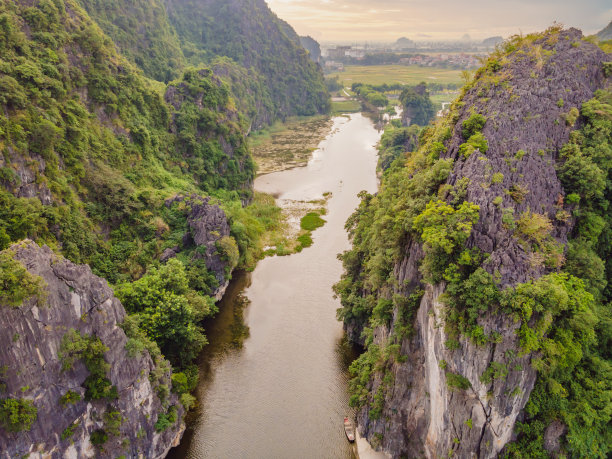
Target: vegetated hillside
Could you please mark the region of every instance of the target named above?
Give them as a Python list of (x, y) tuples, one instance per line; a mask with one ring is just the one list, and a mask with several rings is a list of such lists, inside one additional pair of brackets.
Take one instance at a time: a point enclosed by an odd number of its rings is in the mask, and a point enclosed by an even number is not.
[[(74, 0), (42, 0), (30, 2), (7, 1), (0, 3), (0, 224), (0, 251), (26, 238), (48, 246), (72, 262), (89, 264), (94, 274), (108, 280), (130, 315), (130, 338), (154, 341), (175, 368), (173, 388), (186, 408), (193, 402), (189, 394), (197, 380), (197, 371), (189, 366), (207, 341), (200, 322), (217, 311), (213, 299), (221, 297), (235, 266), (252, 267), (263, 251), (262, 234), (279, 223), (279, 211), (270, 199), (254, 196), (251, 187), (255, 169), (245, 142), (248, 121), (233, 100), (229, 86), (209, 70), (188, 68), (168, 87), (151, 81), (117, 52), (113, 43)], [(27, 403), (15, 404), (0, 394), (1, 437), (13, 431), (5, 416), (27, 414), (43, 402), (24, 390)], [(20, 286), (16, 252), (4, 252), (0, 275), (3, 292)], [(181, 421), (178, 414), (155, 412), (151, 423), (161, 422), (163, 431)], [(122, 354), (112, 348), (100, 357), (111, 367), (124, 365)], [(4, 313), (1, 328), (12, 337), (21, 333)], [(115, 324), (105, 322), (93, 334), (103, 340)], [(26, 296), (12, 298), (11, 305), (30, 311)], [(10, 375), (20, 371), (20, 361), (2, 361)], [(19, 435), (18, 448), (27, 447), (29, 422)], [(97, 434), (97, 448), (105, 448), (102, 433)], [(68, 452), (71, 442), (62, 442), (59, 450)], [(83, 442), (95, 440), (88, 429)], [(39, 419), (45, 426), (53, 425), (52, 419)], [(167, 399), (169, 386), (157, 395)], [(44, 269), (38, 265), (27, 264), (28, 270)], [(56, 324), (66, 333), (71, 324)], [(123, 313), (115, 313), (117, 323), (123, 319)], [(55, 430), (55, 438), (60, 438), (63, 431)], [(62, 296), (64, 307), (71, 302)]]
[(553, 28), (544, 33), (511, 38), (491, 56), (452, 107), (451, 114), (421, 135), (421, 148), (401, 156), (386, 170), (379, 194), (366, 196), (348, 224), (354, 248), (342, 256), (345, 274), (335, 288), (344, 306), (338, 311), (350, 337), (365, 346), (365, 352), (352, 364), (351, 403), (359, 408), (359, 429), (373, 444), (394, 456), (505, 457), (606, 457), (612, 446), (611, 429), (611, 272), (612, 127), (611, 58), (573, 29)]
[(111, 38), (122, 54), (143, 70), (146, 76), (159, 81), (168, 82), (178, 76), (185, 65), (185, 61), (178, 37), (168, 21), (163, 0), (79, 0), (79, 4), (83, 6), (89, 15)]
[[(300, 44), (299, 38), (291, 27), (271, 12), (264, 0), (166, 0), (166, 6), (170, 20), (182, 41), (185, 56), (193, 64), (219, 56), (229, 57), (250, 71), (260, 75), (261, 81), (266, 86), (272, 111), (271, 118), (283, 118), (294, 115), (311, 115), (329, 111), (329, 97), (320, 68), (308, 58), (308, 54)], [(259, 120), (254, 120), (254, 126), (262, 125)]]
[(323, 83), (322, 71), (305, 57), (307, 55), (292, 27), (275, 16), (263, 1), (239, 0), (227, 2), (205, 0), (191, 1), (135, 1), (115, 0), (110, 2), (95, 0), (79, 0), (89, 14), (112, 39), (122, 54), (142, 69), (148, 77), (167, 83), (178, 76), (188, 60), (191, 65), (198, 67), (205, 65), (210, 67), (229, 84), (241, 112), (247, 116), (253, 128), (258, 128), (277, 119), (292, 115), (308, 115), (326, 112), (329, 108), (328, 95)]
[[(112, 281), (141, 275), (150, 259), (162, 249), (160, 242), (170, 233), (157, 219), (164, 211), (163, 200), (177, 192), (226, 190), (227, 198), (249, 197), (254, 166), (244, 145), (244, 131), (227, 87), (208, 72), (188, 70), (182, 79), (168, 89), (167, 96), (173, 105), (166, 104), (161, 95), (116, 52), (112, 44), (72, 1), (59, 8), (49, 1), (41, 1), (36, 8), (14, 3), (4, 3), (3, 14), (2, 125), (2, 223), (3, 246), (27, 236), (59, 248), (75, 262), (87, 262)], [(120, 239), (126, 241), (120, 253), (112, 254), (113, 246)]]

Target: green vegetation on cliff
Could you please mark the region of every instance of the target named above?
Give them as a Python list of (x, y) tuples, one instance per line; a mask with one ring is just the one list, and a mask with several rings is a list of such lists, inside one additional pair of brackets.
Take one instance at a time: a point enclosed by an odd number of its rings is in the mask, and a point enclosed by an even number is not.
[[(516, 343), (503, 357), (508, 361), (527, 356), (537, 377), (521, 421), (514, 425), (518, 440), (505, 446), (506, 457), (551, 457), (549, 427), (560, 430), (557, 451), (571, 457), (607, 457), (612, 447), (610, 424), (612, 417), (612, 366), (610, 350), (612, 331), (612, 247), (610, 203), (612, 199), (612, 94), (603, 88), (582, 99), (577, 107), (568, 108), (553, 94), (550, 112), (533, 116), (541, 126), (561, 126), (566, 140), (556, 150), (549, 145), (562, 136), (548, 127), (548, 143), (522, 145), (506, 154), (499, 146), (512, 141), (512, 135), (504, 131), (503, 112), (511, 104), (495, 101), (495, 97), (517, 99), (512, 87), (534, 77), (556, 53), (555, 48), (578, 54), (585, 42), (570, 45), (575, 32), (554, 28), (542, 34), (514, 38), (490, 58), (454, 104), (448, 116), (423, 132), (417, 151), (400, 151), (404, 133), (390, 127), (381, 142), (381, 155), (393, 157), (377, 195), (362, 194), (362, 203), (347, 223), (354, 247), (341, 256), (346, 273), (335, 287), (343, 307), (337, 312), (353, 339), (365, 345), (365, 352), (352, 364), (351, 403), (363, 409), (372, 422), (366, 425), (379, 435), (379, 425), (375, 421), (394, 412), (399, 406), (385, 406), (385, 395), (399, 365), (411, 357), (399, 351), (408, 345), (418, 306), (407, 298), (428, 285), (444, 288), (442, 315), (437, 317), (430, 303), (427, 313), (433, 314), (447, 339), (444, 353), (469, 352), (465, 349)], [(448, 368), (450, 361), (439, 361), (448, 387), (468, 392), (475, 383), (489, 385), (507, 378), (509, 372), (528, 372), (524, 367), (493, 361), (476, 382)], [(525, 254), (524, 261), (509, 252), (511, 268), (523, 276), (519, 281), (510, 279), (498, 255), (481, 250), (497, 227), (511, 236), (502, 244), (516, 244), (514, 249)], [(563, 188), (548, 210), (541, 200), (533, 172), (520, 165), (529, 154), (534, 160), (539, 175), (546, 166)], [(605, 88), (605, 64), (593, 46), (588, 57), (598, 56), (597, 76), (585, 84)], [(518, 386), (486, 397), (516, 397), (526, 388)], [(497, 319), (517, 326), (515, 335), (503, 337), (507, 330), (496, 329)], [(569, 228), (566, 243), (559, 228)], [(533, 182), (518, 181), (531, 172)], [(520, 118), (527, 127), (533, 115)], [(501, 250), (492, 243), (487, 251)], [(411, 272), (413, 262), (420, 272)], [(412, 275), (401, 277), (406, 270)]]
[[(3, 150), (0, 201), (0, 231), (2, 248), (15, 241), (28, 237), (60, 249), (72, 261), (91, 264), (94, 271), (114, 282), (140, 277), (174, 237), (168, 230), (175, 221), (163, 204), (165, 199), (179, 192), (217, 192), (228, 202), (249, 196), (254, 167), (246, 147), (242, 122), (225, 84), (208, 71), (187, 70), (184, 76), (168, 89), (173, 105), (167, 105), (154, 88), (114, 51), (111, 43), (73, 2), (61, 3), (59, 8), (52, 1), (41, 1), (37, 8), (5, 2), (0, 13), (3, 33), (2, 48), (4, 114), (0, 118), (0, 141)], [(31, 39), (22, 30), (27, 25)]]
[(32, 424), (37, 418), (37, 410), (32, 401), (24, 399), (9, 399), (0, 400), (0, 425), (10, 432), (29, 431)]
[(568, 428), (565, 446), (574, 457), (606, 457), (612, 448), (612, 434), (610, 430), (612, 415), (612, 254), (612, 217), (609, 206), (612, 201), (612, 92), (598, 91), (595, 98), (583, 104), (581, 111), (582, 128), (572, 134), (570, 142), (562, 150), (563, 161), (559, 168), (559, 175), (569, 196), (576, 196), (579, 201), (574, 211), (576, 224), (567, 247), (567, 259), (563, 269), (573, 277), (563, 274), (548, 276), (534, 283), (516, 287), (512, 303), (536, 312), (546, 312), (533, 329), (521, 328), (522, 335), (521, 342), (525, 351), (540, 351), (542, 355), (533, 362), (540, 374), (526, 409), (527, 419), (518, 425), (519, 440), (508, 447), (508, 455), (522, 457), (549, 457), (543, 450), (544, 431), (554, 420), (561, 420)]
[(256, 128), (271, 123), (276, 119), (294, 115), (310, 115), (327, 112), (329, 108), (328, 94), (323, 82), (322, 71), (309, 58), (309, 54), (302, 46), (299, 38), (290, 26), (276, 17), (263, 1), (177, 0), (130, 1), (122, 0), (103, 1), (97, 0), (78, 0), (90, 16), (106, 33), (125, 57), (142, 69), (146, 76), (165, 83), (179, 77), (186, 64), (198, 67), (208, 66), (228, 83), (238, 106)]
[[(41, 0), (30, 4), (11, 1), (0, 4), (0, 181), (0, 250), (26, 237), (48, 245), (72, 261), (89, 264), (94, 272), (118, 287), (118, 295), (125, 298), (127, 309), (138, 319), (129, 327), (131, 351), (146, 348), (157, 361), (159, 352), (151, 343), (153, 339), (176, 366), (187, 366), (206, 342), (199, 321), (216, 311), (211, 296), (221, 283), (190, 242), (185, 242), (191, 206), (169, 201), (178, 195), (214, 195), (212, 203), (222, 206), (229, 220), (230, 234), (221, 238), (212, 249), (225, 265), (222, 281), (229, 278), (234, 267), (252, 268), (263, 255), (264, 234), (280, 224), (280, 212), (271, 201), (258, 197), (251, 206), (243, 206), (252, 199), (253, 164), (245, 136), (260, 99), (251, 90), (257, 79), (250, 80), (250, 72), (229, 61), (215, 60), (219, 74), (225, 69), (228, 84), (207, 68), (187, 68), (162, 75), (168, 52), (141, 65), (147, 73), (160, 79), (180, 75), (166, 87), (145, 78), (140, 71), (117, 52), (115, 45), (74, 0)], [(0, 279), (5, 286), (0, 302), (12, 306), (39, 294), (39, 282), (4, 252), (0, 261)], [(83, 2), (107, 28), (123, 2), (110, 4)], [(106, 397), (109, 393), (102, 374), (94, 373), (87, 387), (90, 398)], [(148, 287), (159, 284), (161, 276), (182, 281), (176, 285), (145, 293)], [(181, 253), (165, 266), (160, 260), (166, 249)], [(161, 15), (161, 11), (145, 11), (143, 4), (132, 5), (141, 14)], [(119, 49), (132, 42), (118, 29)], [(137, 46), (130, 56), (137, 64), (143, 50)], [(131, 9), (119, 10), (129, 17)], [(238, 102), (233, 98), (237, 95), (246, 97)]]
[[(218, 20), (210, 22), (210, 1), (193, 4), (158, 1), (38, 0), (23, 2), (11, 0), (0, 3), (0, 287), (0, 306), (23, 308), (34, 305), (44, 308), (48, 287), (41, 278), (32, 274), (36, 266), (23, 266), (9, 247), (26, 238), (46, 245), (75, 263), (87, 264), (114, 287), (128, 314), (121, 326), (127, 337), (124, 351), (130, 362), (120, 362), (105, 334), (66, 327), (57, 353), (65, 372), (84, 373), (78, 388), (53, 395), (68, 417), (86, 401), (107, 408), (93, 413), (99, 423), (94, 432), (70, 418), (53, 437), (59, 442), (73, 442), (83, 429), (100, 454), (112, 447), (128, 449), (130, 434), (121, 430), (126, 408), (119, 409), (124, 390), (114, 369), (124, 364), (148, 372), (153, 406), (146, 417), (158, 432), (176, 428), (184, 409), (193, 406), (198, 373), (192, 363), (207, 341), (201, 322), (216, 313), (215, 298), (221, 295), (235, 268), (252, 269), (272, 239), (281, 239), (282, 216), (272, 197), (252, 193), (255, 169), (246, 138), (251, 129), (294, 114), (326, 113), (329, 103), (320, 68), (310, 60), (290, 27), (275, 17), (263, 2), (237, 2), (230, 11), (217, 1)], [(17, 399), (13, 393), (0, 397), (0, 426), (7, 432), (22, 432), (49, 420), (37, 420), (38, 391), (34, 401)], [(170, 23), (167, 10), (189, 22), (183, 26), (210, 28), (214, 34), (225, 33), (222, 43), (186, 39), (187, 29)], [(13, 343), (31, 339), (14, 332)], [(243, 40), (244, 49), (236, 55), (234, 44)], [(165, 448), (162, 441), (153, 440), (151, 449)], [(246, 29), (236, 22), (239, 17), (250, 24)], [(90, 309), (79, 320), (88, 324)], [(175, 369), (170, 388), (171, 363)]]
[(169, 23), (163, 0), (139, 0), (135, 1), (115, 0), (78, 0), (88, 14), (103, 30), (112, 40), (123, 55), (143, 70), (144, 74), (150, 78), (167, 83), (180, 75), (181, 70), (186, 64), (177, 34)]
[(301, 46), (298, 36), (289, 25), (275, 16), (263, 0), (166, 0), (169, 17), (183, 43), (185, 56), (193, 65), (205, 62), (215, 56), (226, 56), (263, 78), (273, 107), (273, 118), (297, 115), (311, 115), (328, 111), (329, 100), (322, 73), (316, 64), (309, 59), (307, 51)]

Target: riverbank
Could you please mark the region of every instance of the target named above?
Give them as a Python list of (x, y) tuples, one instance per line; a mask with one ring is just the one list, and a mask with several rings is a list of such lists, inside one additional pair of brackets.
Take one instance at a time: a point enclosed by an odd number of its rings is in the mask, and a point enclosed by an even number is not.
[(285, 170), (306, 165), (311, 155), (329, 132), (333, 121), (327, 116), (315, 116), (313, 117), (292, 118), (283, 123), (279, 121), (267, 128), (251, 133), (248, 138), (254, 160), (257, 165), (257, 174), (262, 175)]

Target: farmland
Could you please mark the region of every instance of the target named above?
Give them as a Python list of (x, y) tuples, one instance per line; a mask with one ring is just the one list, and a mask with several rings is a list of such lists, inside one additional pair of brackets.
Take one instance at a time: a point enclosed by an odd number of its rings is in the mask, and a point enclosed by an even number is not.
[(399, 65), (383, 65), (379, 66), (345, 66), (344, 72), (334, 72), (328, 76), (332, 78), (337, 77), (346, 86), (350, 86), (354, 83), (358, 82), (373, 85), (380, 85), (384, 83), (390, 84), (397, 83), (408, 85), (415, 85), (421, 82), (447, 84), (452, 82), (462, 86), (461, 70), (435, 68), (431, 67), (427, 67)]

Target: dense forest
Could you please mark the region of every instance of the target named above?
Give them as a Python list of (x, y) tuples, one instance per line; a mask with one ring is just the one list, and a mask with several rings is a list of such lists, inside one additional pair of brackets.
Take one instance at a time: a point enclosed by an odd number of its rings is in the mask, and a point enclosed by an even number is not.
[(178, 76), (186, 65), (211, 67), (229, 84), (243, 112), (250, 120), (255, 128), (289, 116), (318, 114), (329, 110), (329, 97), (318, 65), (310, 60), (297, 35), (289, 25), (275, 16), (263, 0), (162, 0), (127, 2), (123, 0), (103, 1), (84, 0), (80, 2), (91, 16), (113, 40), (123, 55), (141, 68), (148, 77), (167, 83)]
[[(419, 127), (389, 126), (380, 143), (383, 178), (380, 191), (374, 195), (363, 194), (360, 207), (347, 223), (354, 247), (342, 255), (345, 273), (335, 289), (343, 304), (338, 314), (351, 338), (366, 350), (351, 366), (351, 404), (358, 408), (362, 432), (372, 443), (397, 457), (423, 453), (464, 457), (476, 451), (479, 457), (608, 457), (612, 448), (612, 365), (610, 351), (612, 332), (612, 225), (610, 206), (612, 198), (612, 102), (610, 57), (574, 29), (553, 28), (543, 33), (511, 38), (492, 54), (454, 103), (448, 116), (419, 133)], [(549, 86), (536, 86), (544, 78)]]
[[(313, 114), (327, 111), (329, 98), (319, 67), (309, 59), (292, 29), (273, 15), (263, 2), (235, 2), (229, 10), (225, 2), (172, 2), (39, 0), (31, 2), (8, 1), (0, 3), (0, 251), (0, 307), (19, 307), (46, 295), (44, 285), (12, 259), (24, 238), (46, 245), (71, 262), (89, 265), (94, 274), (108, 281), (130, 315), (121, 326), (129, 341), (128, 355), (148, 353), (157, 365), (159, 375), (169, 375), (165, 356), (174, 368), (171, 387), (187, 410), (194, 402), (189, 393), (197, 382), (197, 371), (190, 365), (207, 341), (200, 321), (216, 312), (215, 299), (220, 298), (235, 267), (250, 268), (263, 256), (263, 234), (278, 229), (281, 216), (271, 197), (252, 193), (255, 167), (245, 138), (252, 126), (297, 114)], [(104, 362), (104, 346), (95, 335), (86, 336), (74, 331), (62, 340), (65, 355), (75, 355), (70, 366), (89, 352), (86, 400), (107, 400), (117, 409), (109, 374), (119, 362)], [(19, 369), (8, 362), (0, 364), (0, 387), (10, 391), (0, 399), (0, 424), (9, 432), (44, 431), (45, 419), (37, 419), (35, 411), (11, 384), (19, 379)], [(152, 420), (159, 435), (174, 427), (183, 410), (169, 405), (168, 384), (156, 376), (156, 404), (168, 410)], [(242, 41), (239, 52), (228, 36), (216, 45), (208, 40), (188, 41), (212, 25)], [(118, 432), (109, 421), (95, 439), (102, 449), (110, 431)], [(248, 19), (249, 24), (233, 24), (237, 14)], [(75, 427), (60, 438), (66, 444)], [(16, 440), (8, 444), (17, 448), (23, 446)]]

